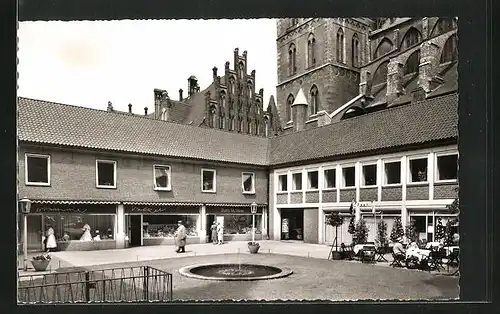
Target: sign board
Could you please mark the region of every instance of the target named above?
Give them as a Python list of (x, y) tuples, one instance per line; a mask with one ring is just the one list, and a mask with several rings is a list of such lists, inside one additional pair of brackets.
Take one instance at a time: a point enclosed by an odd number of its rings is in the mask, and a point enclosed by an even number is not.
[(59, 213), (62, 214), (66, 213), (85, 214), (93, 213), (114, 214), (116, 213), (116, 205), (86, 204), (73, 204), (75, 205), (67, 204), (31, 204), (31, 213), (40, 213), (55, 214)]
[(135, 205), (125, 205), (125, 213), (136, 214), (170, 214), (168, 213), (177, 214), (199, 214), (199, 206), (151, 206), (143, 205), (145, 206)]
[[(207, 207), (206, 212), (207, 214), (224, 215), (247, 215), (252, 214), (250, 206), (246, 207)], [(257, 208), (257, 210), (255, 214), (262, 214), (262, 208)]]

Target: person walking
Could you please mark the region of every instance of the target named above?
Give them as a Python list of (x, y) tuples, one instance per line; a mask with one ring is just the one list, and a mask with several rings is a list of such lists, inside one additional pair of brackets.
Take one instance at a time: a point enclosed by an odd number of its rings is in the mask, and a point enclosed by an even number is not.
[(218, 222), (214, 221), (210, 229), (211, 229), (211, 239), (214, 245), (218, 243), (217, 236), (217, 223)]
[(178, 227), (174, 235), (175, 239), (175, 243), (177, 247), (176, 253), (185, 253), (186, 239), (187, 235), (186, 234), (186, 229), (184, 225), (183, 226), (182, 221), (178, 221)]
[(223, 227), (220, 223), (219, 221), (217, 224), (217, 235), (218, 243), (219, 245), (223, 244)]
[(53, 228), (49, 228), (47, 231), (46, 244), (46, 251), (49, 252), (53, 252), (56, 250), (57, 246), (57, 242), (55, 237)]

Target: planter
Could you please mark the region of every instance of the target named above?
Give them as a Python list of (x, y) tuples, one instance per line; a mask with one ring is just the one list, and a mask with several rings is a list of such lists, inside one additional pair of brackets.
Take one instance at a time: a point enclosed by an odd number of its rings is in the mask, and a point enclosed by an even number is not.
[(332, 259), (335, 260), (341, 260), (342, 258), (342, 256), (340, 252), (334, 251), (332, 253)]
[(47, 268), (50, 262), (49, 258), (44, 260), (32, 260), (31, 262), (36, 272), (37, 271), (45, 271)]
[(259, 252), (258, 251), (260, 247), (259, 243), (255, 242), (254, 243), (250, 242), (249, 241), (248, 246), (249, 250), (251, 254), (255, 254)]

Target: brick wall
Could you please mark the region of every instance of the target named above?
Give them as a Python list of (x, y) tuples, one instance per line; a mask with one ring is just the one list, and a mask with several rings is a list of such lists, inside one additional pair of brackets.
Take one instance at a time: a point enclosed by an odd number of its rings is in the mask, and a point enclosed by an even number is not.
[(303, 193), (301, 192), (293, 192), (295, 193), (290, 193), (290, 203), (293, 204), (298, 204), (303, 203)]
[(455, 190), (458, 186), (458, 184), (454, 183), (435, 183), (434, 188), (434, 199), (453, 199), (458, 197), (458, 194), (456, 190)]
[(318, 243), (318, 210), (317, 208), (315, 209), (305, 209), (304, 212), (304, 228), (303, 232), (304, 236), (304, 242), (309, 243)]
[(423, 185), (421, 186), (407, 186), (407, 194), (406, 199), (409, 200), (428, 200), (429, 198), (429, 186), (427, 185)]
[(360, 190), (360, 201), (369, 201), (378, 200), (378, 189), (376, 188), (363, 188), (361, 189)]
[[(267, 170), (250, 167), (240, 167), (208, 163), (202, 164), (174, 161), (167, 158), (142, 158), (129, 155), (113, 155), (100, 153), (74, 152), (50, 149), (21, 147), (19, 155), (19, 192), (21, 196), (36, 199), (100, 200), (135, 201), (189, 201), (204, 202), (245, 203), (251, 202), (268, 203), (267, 188)], [(24, 163), (24, 156), (26, 152), (44, 154), (51, 154), (51, 187), (25, 186)], [(96, 189), (96, 159), (117, 160), (117, 189)], [(153, 164), (164, 164), (172, 166), (172, 191), (166, 192), (153, 190)], [(201, 193), (201, 167), (217, 169), (216, 181), (217, 193)], [(250, 171), (255, 173), (255, 195), (244, 195), (241, 191), (241, 171)]]
[(344, 190), (340, 190), (340, 202), (350, 202), (354, 199), (356, 199), (356, 190), (354, 189), (342, 189)]
[(277, 204), (287, 204), (288, 200), (288, 196), (286, 192), (285, 194), (277, 194)]
[(398, 201), (402, 200), (402, 188), (400, 187), (382, 187), (382, 194), (381, 199), (383, 201)]
[(317, 191), (313, 191), (315, 192), (306, 192), (306, 203), (318, 203), (319, 201), (319, 192)]

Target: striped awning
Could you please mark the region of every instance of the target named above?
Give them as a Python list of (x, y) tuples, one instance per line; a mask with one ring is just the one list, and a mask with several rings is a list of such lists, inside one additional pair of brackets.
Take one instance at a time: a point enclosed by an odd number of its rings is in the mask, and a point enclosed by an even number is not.
[(74, 205), (81, 204), (102, 205), (116, 205), (121, 203), (117, 201), (88, 201), (82, 200), (78, 201), (74, 200), (31, 200), (32, 203), (37, 204), (55, 204)]
[(124, 205), (138, 205), (157, 206), (199, 206), (203, 205), (203, 203), (189, 202), (123, 202)]
[[(229, 203), (208, 203), (205, 205), (209, 206), (218, 207), (250, 207), (251, 204), (247, 204)], [(268, 205), (266, 204), (257, 204), (258, 207), (265, 207)]]

